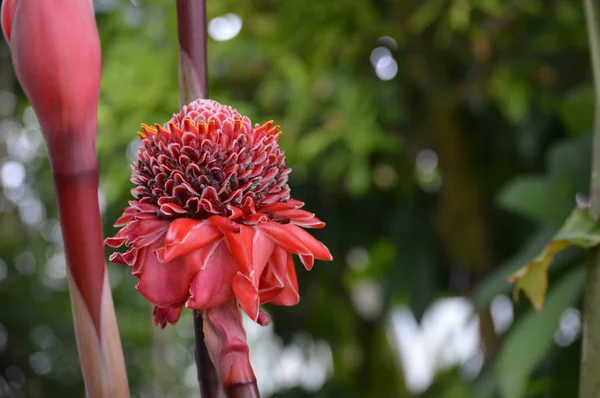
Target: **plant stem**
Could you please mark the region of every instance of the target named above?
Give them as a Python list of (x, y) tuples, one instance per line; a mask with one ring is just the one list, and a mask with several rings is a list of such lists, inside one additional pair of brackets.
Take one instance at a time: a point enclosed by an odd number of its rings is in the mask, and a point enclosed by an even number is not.
[[(600, 248), (595, 248), (590, 251), (590, 256), (587, 268), (587, 272), (584, 303), (583, 324), (583, 338), (580, 377), (580, 398), (600, 398)], [(595, 92), (593, 155), (590, 191), (591, 213), (596, 219), (600, 219), (600, 6), (597, 0), (584, 0), (587, 23), (590, 54), (592, 62), (592, 68)]]
[(178, 35), (179, 43), (179, 77), (180, 105), (182, 106), (187, 104), (198, 98), (208, 98), (207, 50), (206, 5), (206, 0), (177, 0)]
[[(183, 106), (198, 98), (208, 98), (207, 49), (206, 0), (177, 0), (176, 5), (177, 9), (179, 52), (179, 78), (180, 106)], [(210, 359), (204, 339), (202, 311), (194, 311), (195, 358), (197, 369), (197, 374), (202, 398), (215, 398), (219, 396), (220, 388), (220, 382), (214, 365)]]
[(225, 392), (229, 398), (260, 398), (259, 392), (255, 381), (252, 383), (248, 383), (231, 385), (225, 387)]
[(205, 338), (203, 330), (203, 319), (201, 311), (194, 310), (194, 322), (195, 350), (195, 358), (197, 369), (197, 377), (199, 382), (201, 394), (202, 397), (216, 397), (219, 395), (220, 387), (220, 382), (215, 367), (210, 358), (205, 342)]
[[(68, 268), (68, 280), (75, 331), (81, 366), (88, 397), (92, 398), (129, 397), (127, 375), (105, 263), (100, 213), (98, 202), (98, 172), (97, 165), (90, 169), (64, 173), (55, 156), (51, 156), (55, 186)], [(68, 150), (52, 152), (66, 154)]]

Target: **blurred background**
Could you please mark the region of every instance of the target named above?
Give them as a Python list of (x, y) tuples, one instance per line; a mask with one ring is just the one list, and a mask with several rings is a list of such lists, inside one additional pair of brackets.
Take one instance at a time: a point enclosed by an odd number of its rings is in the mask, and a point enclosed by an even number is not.
[[(524, 297), (514, 305), (508, 275), (537, 255), (577, 202), (586, 202), (590, 163), (593, 98), (583, 5), (569, 0), (353, 0), (326, 1), (280, 0), (209, 0), (208, 5), (210, 98), (233, 106), (259, 124), (273, 118), (285, 131), (279, 142), (286, 151), (293, 195), (328, 224), (314, 234), (330, 248), (336, 261), (318, 263), (310, 273), (299, 268), (301, 303), (291, 308), (264, 307), (274, 322), (266, 328), (247, 322), (253, 364), (264, 397), (389, 397), (475, 398), (576, 397), (579, 362), (584, 253), (573, 249), (559, 256), (550, 271), (550, 290), (543, 311), (538, 314)], [(65, 260), (47, 155), (36, 118), (15, 79), (5, 41), (0, 44), (0, 397), (82, 397), (84, 393), (74, 339), (65, 273)], [(100, 198), (106, 236), (117, 232), (111, 225), (130, 199), (130, 168), (139, 140), (136, 134), (141, 123), (165, 122), (178, 108), (176, 14), (172, 0), (94, 0), (103, 50), (103, 77), (99, 116)], [(193, 358), (192, 318), (188, 310), (177, 325), (161, 331), (151, 325), (151, 306), (134, 288), (136, 280), (125, 266), (108, 264), (133, 397), (194, 397), (199, 395)]]

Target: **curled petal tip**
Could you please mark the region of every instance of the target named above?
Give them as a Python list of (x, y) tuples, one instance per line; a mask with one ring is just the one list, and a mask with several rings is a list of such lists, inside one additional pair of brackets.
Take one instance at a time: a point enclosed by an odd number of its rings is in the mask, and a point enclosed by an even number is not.
[(159, 307), (155, 307), (153, 313), (153, 319), (152, 323), (157, 326), (164, 330), (167, 324), (176, 324), (181, 316), (182, 306), (177, 307), (163, 308)]
[(164, 248), (160, 248), (154, 251), (155, 256), (156, 254), (157, 259), (160, 263), (164, 263), (165, 261), (165, 253), (166, 249)]
[(110, 238), (106, 238), (104, 241), (104, 245), (113, 248), (118, 248), (125, 244), (126, 240), (125, 238), (117, 238), (114, 237)]
[(256, 321), (259, 325), (264, 326), (268, 326), (270, 323), (271, 322), (267, 315), (264, 312), (260, 311), (258, 317)]

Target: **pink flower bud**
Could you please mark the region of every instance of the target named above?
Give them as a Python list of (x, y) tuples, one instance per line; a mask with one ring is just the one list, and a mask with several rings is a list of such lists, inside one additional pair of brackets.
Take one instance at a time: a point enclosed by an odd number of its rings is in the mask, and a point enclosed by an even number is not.
[[(14, 67), (18, 80), (31, 103), (41, 124), (55, 169), (69, 169), (68, 164), (87, 162), (86, 157), (95, 162), (95, 139), (100, 78), (101, 74), (101, 55), (99, 38), (95, 22), (92, 0), (5, 0), (2, 5), (2, 28), (10, 47)], [(84, 152), (85, 157), (75, 152)]]

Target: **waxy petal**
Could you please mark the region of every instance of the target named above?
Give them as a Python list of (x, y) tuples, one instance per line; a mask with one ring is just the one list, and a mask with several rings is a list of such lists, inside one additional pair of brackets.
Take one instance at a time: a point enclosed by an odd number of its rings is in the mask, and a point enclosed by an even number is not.
[(223, 238), (194, 252), (185, 256), (184, 263), (190, 268), (196, 267), (200, 269), (191, 282), (189, 290), (191, 295), (185, 304), (187, 308), (204, 309), (220, 305), (229, 300), (232, 295), (231, 283), (236, 269), (231, 255)]
[(240, 233), (240, 225), (223, 216), (211, 216), (207, 220), (217, 227), (224, 233), (228, 232), (231, 233)]
[(258, 210), (263, 213), (267, 213), (279, 211), (297, 209), (303, 207), (304, 203), (300, 201), (292, 199), (290, 199), (284, 202), (277, 202), (269, 205), (263, 206)]
[(272, 253), (274, 246), (274, 242), (266, 235), (255, 227), (240, 225), (240, 234), (227, 233), (226, 235), (231, 251), (239, 270), (244, 274), (250, 276), (253, 272), (255, 285), (258, 285), (258, 281), (263, 270), (268, 260)]
[(313, 263), (313, 257), (320, 260), (331, 261), (333, 258), (327, 247), (303, 229), (295, 225), (289, 224), (285, 225), (286, 229), (294, 235), (309, 251), (308, 256), (304, 253), (299, 253), (301, 259), (307, 270), (312, 269)]
[(283, 290), (276, 298), (271, 301), (272, 304), (286, 306), (292, 306), (297, 304), (300, 300), (299, 291), (296, 273), (294, 263), (291, 254), (289, 254), (286, 263), (285, 282), (285, 286)]
[(106, 245), (112, 247), (119, 247), (124, 243), (128, 245), (132, 245), (137, 248), (147, 246), (153, 243), (165, 233), (170, 223), (169, 221), (156, 218), (137, 221), (130, 222), (124, 227), (112, 238), (108, 238), (104, 241)]
[(242, 308), (253, 321), (257, 321), (259, 316), (259, 310), (260, 300), (257, 289), (251, 277), (246, 276), (240, 272), (238, 272), (233, 279), (232, 285), (235, 296)]
[(192, 262), (186, 262), (179, 258), (169, 262), (161, 263), (154, 252), (157, 249), (162, 246), (162, 242), (158, 241), (146, 248), (148, 252), (143, 262), (143, 267), (139, 275), (140, 281), (137, 288), (150, 302), (159, 307), (170, 307), (186, 301), (189, 295), (189, 289), (191, 281), (199, 270), (201, 264), (197, 264)]
[(261, 276), (259, 286), (259, 292), (261, 303), (266, 303), (270, 302), (282, 292), (285, 286), (287, 267), (287, 261), (292, 255), (278, 245), (274, 250), (266, 268)]
[(118, 264), (127, 265), (131, 266), (135, 264), (137, 260), (138, 249), (132, 248), (124, 253), (119, 253), (117, 252), (112, 254), (109, 258), (110, 261)]
[(260, 230), (266, 234), (287, 251), (296, 254), (310, 254), (309, 250), (288, 230), (289, 224), (284, 225), (276, 222), (268, 222), (256, 226), (256, 228)]
[(168, 308), (155, 307), (153, 313), (153, 323), (163, 329), (166, 327), (167, 323), (172, 324), (176, 324), (179, 319), (181, 315), (182, 307), (180, 306)]
[(162, 248), (157, 251), (157, 255), (160, 261), (165, 261), (167, 262), (190, 253), (207, 245), (223, 237), (222, 233), (217, 227), (205, 220), (197, 220), (185, 218), (181, 218), (171, 222), (164, 240), (164, 249)]

